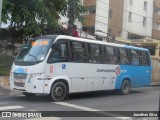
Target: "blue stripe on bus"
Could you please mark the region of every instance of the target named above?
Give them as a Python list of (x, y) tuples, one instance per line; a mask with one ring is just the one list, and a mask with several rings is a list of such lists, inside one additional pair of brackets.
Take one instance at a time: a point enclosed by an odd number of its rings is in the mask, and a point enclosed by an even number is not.
[(17, 73), (27, 74), (25, 70), (26, 69), (20, 68), (18, 68), (16, 69), (12, 72)]
[(151, 81), (151, 75), (148, 71), (152, 72), (151, 71), (150, 69), (152, 68), (149, 66), (134, 66), (120, 65), (121, 70), (121, 74), (118, 76), (117, 76), (116, 80), (115, 89), (120, 89), (122, 84), (123, 80), (127, 79), (131, 82), (131, 86), (132, 88), (135, 87), (141, 87), (145, 86), (150, 85)]

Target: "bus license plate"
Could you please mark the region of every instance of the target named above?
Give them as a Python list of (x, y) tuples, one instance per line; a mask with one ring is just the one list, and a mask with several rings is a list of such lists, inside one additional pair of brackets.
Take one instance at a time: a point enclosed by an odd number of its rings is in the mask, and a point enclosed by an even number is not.
[(20, 83), (24, 82), (23, 81), (22, 79), (16, 79), (15, 82)]

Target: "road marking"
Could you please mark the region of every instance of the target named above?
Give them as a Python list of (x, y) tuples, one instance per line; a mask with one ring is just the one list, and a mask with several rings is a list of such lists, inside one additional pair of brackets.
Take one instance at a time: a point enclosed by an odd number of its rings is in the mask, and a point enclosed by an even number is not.
[(7, 110), (16, 109), (25, 108), (21, 106), (7, 106), (3, 107), (0, 107), (1, 112), (3, 110)]
[[(126, 117), (119, 114), (117, 114), (109, 112), (104, 112), (100, 110), (86, 107), (77, 105), (64, 102), (52, 102), (52, 103), (61, 105), (74, 108), (79, 109), (85, 111), (89, 111), (104, 115), (112, 117), (119, 119), (126, 120), (132, 120), (132, 118), (130, 117)], [(102, 112), (99, 112), (100, 111)]]
[(64, 102), (53, 102), (53, 103), (61, 105), (70, 107), (83, 110), (86, 111), (102, 111), (100, 110), (99, 110), (91, 108), (81, 106), (68, 103)]
[(28, 110), (31, 111), (38, 111), (36, 110)]

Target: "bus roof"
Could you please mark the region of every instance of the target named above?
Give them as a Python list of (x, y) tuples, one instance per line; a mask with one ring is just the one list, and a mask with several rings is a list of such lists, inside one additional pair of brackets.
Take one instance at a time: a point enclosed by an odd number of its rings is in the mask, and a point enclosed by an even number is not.
[(130, 45), (126, 45), (114, 43), (105, 42), (96, 40), (89, 39), (83, 38), (74, 37), (70, 36), (62, 35), (44, 35), (46, 36), (36, 37), (39, 38), (47, 38), (56, 39), (54, 38), (59, 39), (67, 39), (75, 41), (79, 41), (91, 43), (99, 44), (112, 46), (121, 47), (125, 48), (138, 50), (149, 51), (149, 50), (145, 48), (132, 46)]

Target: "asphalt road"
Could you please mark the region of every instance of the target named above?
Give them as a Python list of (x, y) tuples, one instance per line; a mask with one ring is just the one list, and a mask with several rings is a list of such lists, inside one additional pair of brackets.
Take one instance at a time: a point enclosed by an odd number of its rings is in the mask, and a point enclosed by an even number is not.
[[(6, 96), (1, 96), (0, 99), (0, 111), (19, 111), (19, 113), (23, 111), (31, 112), (50, 111), (55, 111), (50, 114), (52, 114), (57, 113), (61, 115), (57, 116), (56, 115), (58, 114), (55, 114), (56, 117), (41, 118), (34, 118), (36, 119), (30, 118), (0, 118), (0, 119), (9, 120), (9, 119), (14, 120), (20, 119), (39, 120), (72, 120), (82, 120), (80, 119), (89, 120), (122, 120), (156, 120), (159, 118), (155, 117), (124, 117), (130, 114), (134, 114), (134, 110), (136, 114), (145, 113), (144, 111), (148, 111), (151, 113), (158, 110), (159, 104), (159, 93), (160, 89), (157, 85), (153, 87), (148, 87), (132, 89), (131, 93), (128, 95), (120, 95), (112, 91), (108, 91), (94, 92), (89, 93), (73, 94), (69, 96), (69, 99), (62, 102), (53, 102), (46, 97), (48, 96), (37, 96), (32, 98), (28, 98), (22, 95)], [(86, 117), (86, 114), (92, 116), (90, 117)], [(70, 111), (72, 112), (64, 112), (62, 111)], [(67, 118), (66, 115), (71, 115)], [(113, 116), (111, 117), (104, 117), (106, 116)], [(55, 112), (57, 111), (61, 111), (62, 112)], [(47, 112), (45, 112), (49, 114), (51, 113)], [(86, 112), (86, 111), (90, 111), (91, 112)], [(123, 111), (124, 112), (119, 112), (119, 111)], [(75, 117), (78, 116), (80, 117)]]

